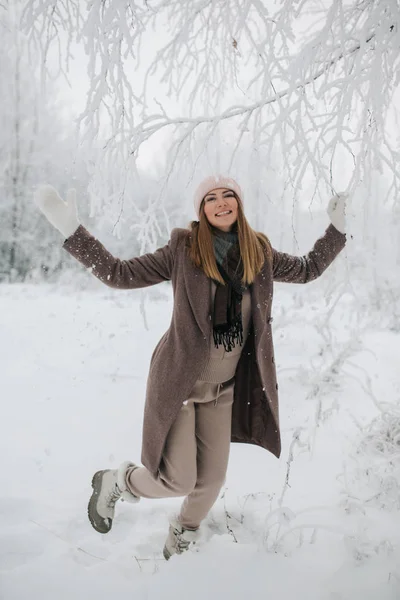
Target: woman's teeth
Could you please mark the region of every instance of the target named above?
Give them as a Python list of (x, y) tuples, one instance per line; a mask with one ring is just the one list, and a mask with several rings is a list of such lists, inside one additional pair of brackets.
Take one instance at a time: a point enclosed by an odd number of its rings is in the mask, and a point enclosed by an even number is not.
[(225, 212), (218, 213), (216, 214), (217, 218), (219, 216), (224, 216), (232, 213), (230, 212), (232, 211), (223, 211)]

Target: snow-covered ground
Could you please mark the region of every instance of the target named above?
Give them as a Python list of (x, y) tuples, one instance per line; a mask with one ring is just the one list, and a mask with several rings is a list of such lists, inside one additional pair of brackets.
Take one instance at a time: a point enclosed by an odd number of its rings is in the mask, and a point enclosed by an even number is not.
[(104, 537), (92, 529), (85, 514), (94, 470), (116, 466), (123, 460), (140, 458), (142, 413), (147, 372), (152, 349), (169, 322), (171, 307), (170, 288), (165, 285), (152, 289), (145, 303), (148, 330), (144, 323), (140, 292), (116, 292), (99, 286), (79, 293), (66, 286), (0, 286), (0, 363), (1, 367), (0, 474), (0, 599), (5, 600), (87, 599), (106, 600), (122, 596), (137, 600), (227, 598), (231, 600), (278, 598), (282, 600), (394, 600), (400, 598), (400, 392), (399, 373), (400, 333), (379, 319), (356, 317), (351, 295), (325, 303), (318, 283), (302, 287), (276, 286), (273, 322), (280, 389), (283, 450), (280, 461), (260, 448), (233, 444), (225, 489), (204, 524), (202, 540), (196, 550), (165, 562), (161, 552), (166, 535), (168, 515), (178, 510), (181, 499), (144, 501), (137, 505), (119, 504), (112, 531)]

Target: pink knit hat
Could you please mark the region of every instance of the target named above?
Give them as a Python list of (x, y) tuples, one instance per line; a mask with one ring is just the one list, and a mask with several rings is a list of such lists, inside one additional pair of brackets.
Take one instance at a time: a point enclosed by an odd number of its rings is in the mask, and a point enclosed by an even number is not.
[(242, 191), (238, 183), (234, 179), (226, 177), (220, 176), (209, 176), (200, 183), (195, 192), (194, 199), (194, 205), (197, 216), (199, 219), (200, 207), (201, 203), (205, 196), (211, 191), (215, 189), (222, 188), (226, 188), (231, 190), (235, 192), (239, 198), (243, 201), (243, 196)]

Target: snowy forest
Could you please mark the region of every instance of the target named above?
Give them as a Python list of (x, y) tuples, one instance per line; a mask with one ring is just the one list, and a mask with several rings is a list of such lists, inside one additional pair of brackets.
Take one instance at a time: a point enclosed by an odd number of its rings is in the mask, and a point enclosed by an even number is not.
[[(83, 598), (101, 600), (125, 593), (139, 600), (220, 598), (264, 600), (270, 593), (284, 600), (399, 600), (400, 589), (400, 0), (276, 0), (2, 0), (0, 4), (1, 101), (0, 302), (1, 403), (0, 448), (4, 460), (0, 476), (0, 596), (2, 600)], [(187, 227), (194, 218), (193, 193), (202, 178), (223, 173), (241, 182), (246, 218), (255, 230), (265, 233), (278, 251), (304, 256), (329, 225), (326, 209), (332, 195), (346, 193), (346, 248), (322, 276), (308, 285), (275, 283), (272, 325), (279, 383), (282, 453), (279, 460), (254, 445), (232, 443), (226, 482), (202, 529), (202, 538), (194, 550), (165, 563), (161, 553), (169, 515), (178, 510), (180, 498), (149, 500), (138, 505), (119, 504), (113, 529), (107, 537), (92, 531), (85, 512), (92, 473), (130, 459), (139, 461), (147, 373), (154, 348), (171, 321), (173, 297), (170, 283), (128, 292), (107, 288), (63, 249), (64, 238), (45, 218), (33, 200), (39, 185), (52, 184), (64, 199), (69, 189), (76, 189), (79, 221), (114, 255), (125, 259), (151, 252), (166, 244), (174, 227)]]

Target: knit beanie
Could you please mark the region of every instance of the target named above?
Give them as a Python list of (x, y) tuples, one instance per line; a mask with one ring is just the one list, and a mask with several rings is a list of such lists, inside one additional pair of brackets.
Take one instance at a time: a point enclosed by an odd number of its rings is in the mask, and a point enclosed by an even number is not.
[(228, 177), (218, 176), (209, 176), (200, 183), (195, 192), (194, 199), (194, 207), (198, 218), (199, 218), (200, 210), (201, 203), (205, 196), (211, 191), (215, 189), (222, 188), (226, 188), (231, 190), (235, 192), (239, 198), (243, 201), (243, 196), (242, 191), (238, 183), (233, 179)]

